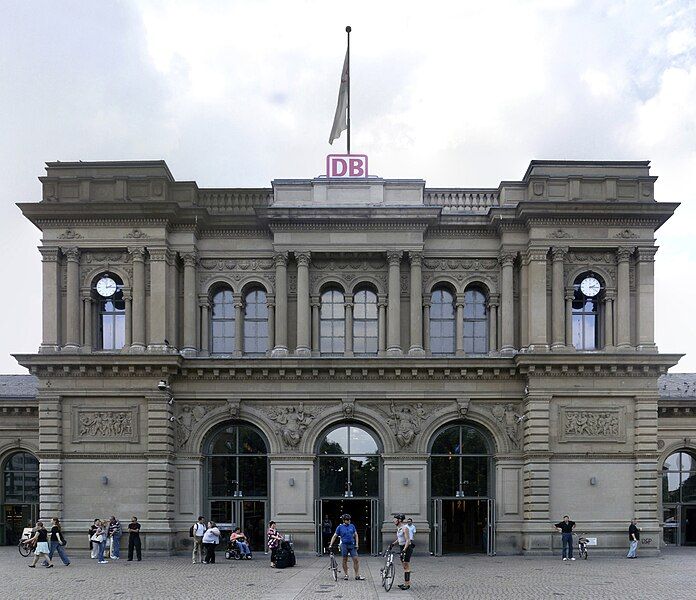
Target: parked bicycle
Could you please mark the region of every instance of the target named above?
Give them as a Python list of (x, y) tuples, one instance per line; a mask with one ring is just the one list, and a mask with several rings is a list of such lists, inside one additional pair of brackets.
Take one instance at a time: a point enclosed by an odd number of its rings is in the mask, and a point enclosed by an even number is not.
[(24, 528), (21, 536), (17, 546), (19, 552), (22, 557), (28, 557), (35, 548), (35, 544), (29, 542), (32, 536), (32, 528)]
[(391, 546), (383, 553), (385, 560), (384, 567), (380, 569), (381, 582), (386, 592), (390, 591), (394, 581), (395, 573), (395, 568), (393, 562), (393, 557), (394, 553)]

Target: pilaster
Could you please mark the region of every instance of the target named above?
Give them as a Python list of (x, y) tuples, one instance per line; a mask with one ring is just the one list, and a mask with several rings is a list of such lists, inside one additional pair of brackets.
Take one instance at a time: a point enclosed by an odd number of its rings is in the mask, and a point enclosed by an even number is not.
[(656, 483), (656, 475), (659, 471), (657, 460), (658, 454), (657, 441), (658, 425), (658, 396), (639, 396), (635, 398), (634, 423), (634, 450), (636, 457), (634, 476), (634, 516), (640, 520), (645, 528), (650, 522), (656, 530), (659, 524), (659, 516), (656, 510), (658, 503), (657, 491), (661, 488)]
[(80, 299), (79, 272), (80, 250), (77, 248), (64, 248), (62, 251), (66, 258), (67, 264), (66, 318), (66, 342), (63, 349), (77, 351), (80, 346)]
[(535, 352), (548, 350), (547, 329), (547, 293), (546, 289), (547, 267), (547, 259), (548, 247), (530, 247), (527, 252), (529, 284), (529, 304), (528, 309), (529, 331), (529, 350)]
[(564, 263), (568, 249), (561, 247), (553, 247), (552, 252), (552, 341), (551, 349), (556, 350), (565, 348), (565, 317), (564, 294)]
[(501, 291), (501, 353), (510, 353), (514, 352), (514, 312), (513, 267), (516, 254), (509, 250), (504, 250), (500, 253), (499, 260), (501, 267), (501, 278), (502, 282)]
[(637, 252), (636, 275), (636, 301), (637, 350), (647, 352), (658, 352), (654, 339), (654, 257), (658, 247), (638, 247)]
[(422, 314), (422, 253), (418, 252), (409, 252), (411, 268), (410, 275), (410, 346), (408, 354), (412, 356), (424, 356), (423, 339)]
[(167, 352), (169, 348), (167, 337), (167, 320), (168, 314), (167, 275), (168, 265), (172, 254), (168, 248), (159, 247), (157, 248), (149, 248), (150, 260), (150, 338), (147, 351), (154, 352)]
[(276, 282), (276, 300), (275, 323), (275, 345), (271, 354), (274, 357), (283, 357), (288, 355), (287, 336), (287, 272), (288, 252), (279, 252), (274, 255)]
[(401, 344), (400, 327), (400, 308), (401, 302), (400, 293), (400, 266), (403, 253), (400, 251), (387, 251), (387, 259), (389, 267), (388, 290), (387, 325), (387, 356), (392, 356), (397, 357), (403, 355)]
[(39, 465), (40, 517), (45, 520), (55, 517), (62, 518), (63, 504), (63, 492), (62, 461), (59, 454), (63, 451), (62, 436), (62, 408), (60, 396), (47, 395), (40, 392), (38, 400), (39, 404), (39, 450), (38, 455)]
[(59, 249), (55, 247), (46, 247), (42, 246), (38, 248), (42, 258), (42, 285), (43, 291), (42, 314), (42, 342), (39, 349), (39, 353), (56, 352), (61, 348), (60, 331), (61, 297), (59, 285), (60, 279)]
[(310, 309), (309, 286), (309, 274), (310, 252), (295, 252), (295, 257), (297, 265), (297, 344), (295, 354), (299, 356), (308, 356), (311, 354), (310, 341)]
[(186, 356), (195, 356), (197, 353), (196, 334), (197, 326), (196, 320), (197, 312), (196, 308), (197, 288), (197, 273), (198, 257), (197, 252), (193, 250), (182, 255), (184, 267), (184, 280), (183, 317), (184, 329), (182, 354)]
[(631, 348), (630, 330), (631, 321), (630, 300), (629, 261), (633, 252), (633, 248), (622, 247), (617, 250), (617, 259), (618, 263), (617, 274), (617, 296), (616, 309), (617, 349), (621, 351), (627, 350)]
[(145, 329), (145, 249), (141, 247), (128, 248), (131, 256), (133, 271), (132, 300), (132, 337), (131, 350), (140, 352), (144, 350), (146, 346)]

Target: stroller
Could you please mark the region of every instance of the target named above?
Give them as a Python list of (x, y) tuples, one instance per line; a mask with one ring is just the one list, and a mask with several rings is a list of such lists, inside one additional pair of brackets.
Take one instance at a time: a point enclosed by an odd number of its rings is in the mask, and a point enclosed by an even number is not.
[(293, 548), (290, 541), (285, 540), (281, 542), (280, 546), (277, 551), (276, 558), (276, 568), (281, 569), (295, 566), (296, 561)]

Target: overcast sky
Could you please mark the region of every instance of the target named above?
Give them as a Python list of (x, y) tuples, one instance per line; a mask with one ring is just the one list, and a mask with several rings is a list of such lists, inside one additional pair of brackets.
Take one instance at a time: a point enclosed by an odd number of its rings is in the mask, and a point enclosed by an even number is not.
[(545, 1), (523, 2), (288, 1), (204, 2), (146, 1), (128, 2), (0, 0), (0, 273), (3, 284), (0, 296), (0, 373), (22, 372), (9, 353), (37, 351), (40, 341), (41, 268), (38, 233), (13, 204), (39, 200), (44, 161), (165, 159), (177, 180), (196, 180), (201, 187), (268, 186), (272, 178), (313, 176), (321, 173), (327, 152), (344, 149), (344, 136), (332, 147), (328, 145), (345, 47), (345, 25), (351, 24), (352, 150), (368, 154), (373, 175), (424, 178), (429, 186), (497, 186), (500, 180), (520, 179), (530, 159), (651, 160), (658, 200), (682, 202), (675, 217), (659, 231), (656, 270), (656, 340), (662, 352), (687, 353), (675, 370), (696, 372), (696, 243), (696, 2), (638, 2)]

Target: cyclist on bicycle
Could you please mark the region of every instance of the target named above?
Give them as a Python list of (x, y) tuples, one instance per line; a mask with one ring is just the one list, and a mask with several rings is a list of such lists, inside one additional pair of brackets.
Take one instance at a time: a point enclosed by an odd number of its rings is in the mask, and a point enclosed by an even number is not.
[(404, 514), (399, 513), (393, 516), (397, 537), (395, 541), (390, 544), (389, 549), (391, 550), (394, 545), (398, 544), (401, 549), (400, 557), (404, 571), (404, 583), (397, 586), (403, 590), (410, 589), (411, 570), (410, 561), (415, 545), (413, 542), (411, 531), (405, 521), (406, 519)]
[(338, 538), (341, 541), (342, 565), (344, 573), (344, 580), (348, 580), (348, 556), (352, 557), (355, 576), (355, 580), (361, 581), (366, 579), (359, 574), (359, 560), (358, 555), (359, 539), (356, 527), (351, 522), (351, 517), (348, 513), (341, 516), (343, 523), (338, 526), (329, 544), (332, 548)]

